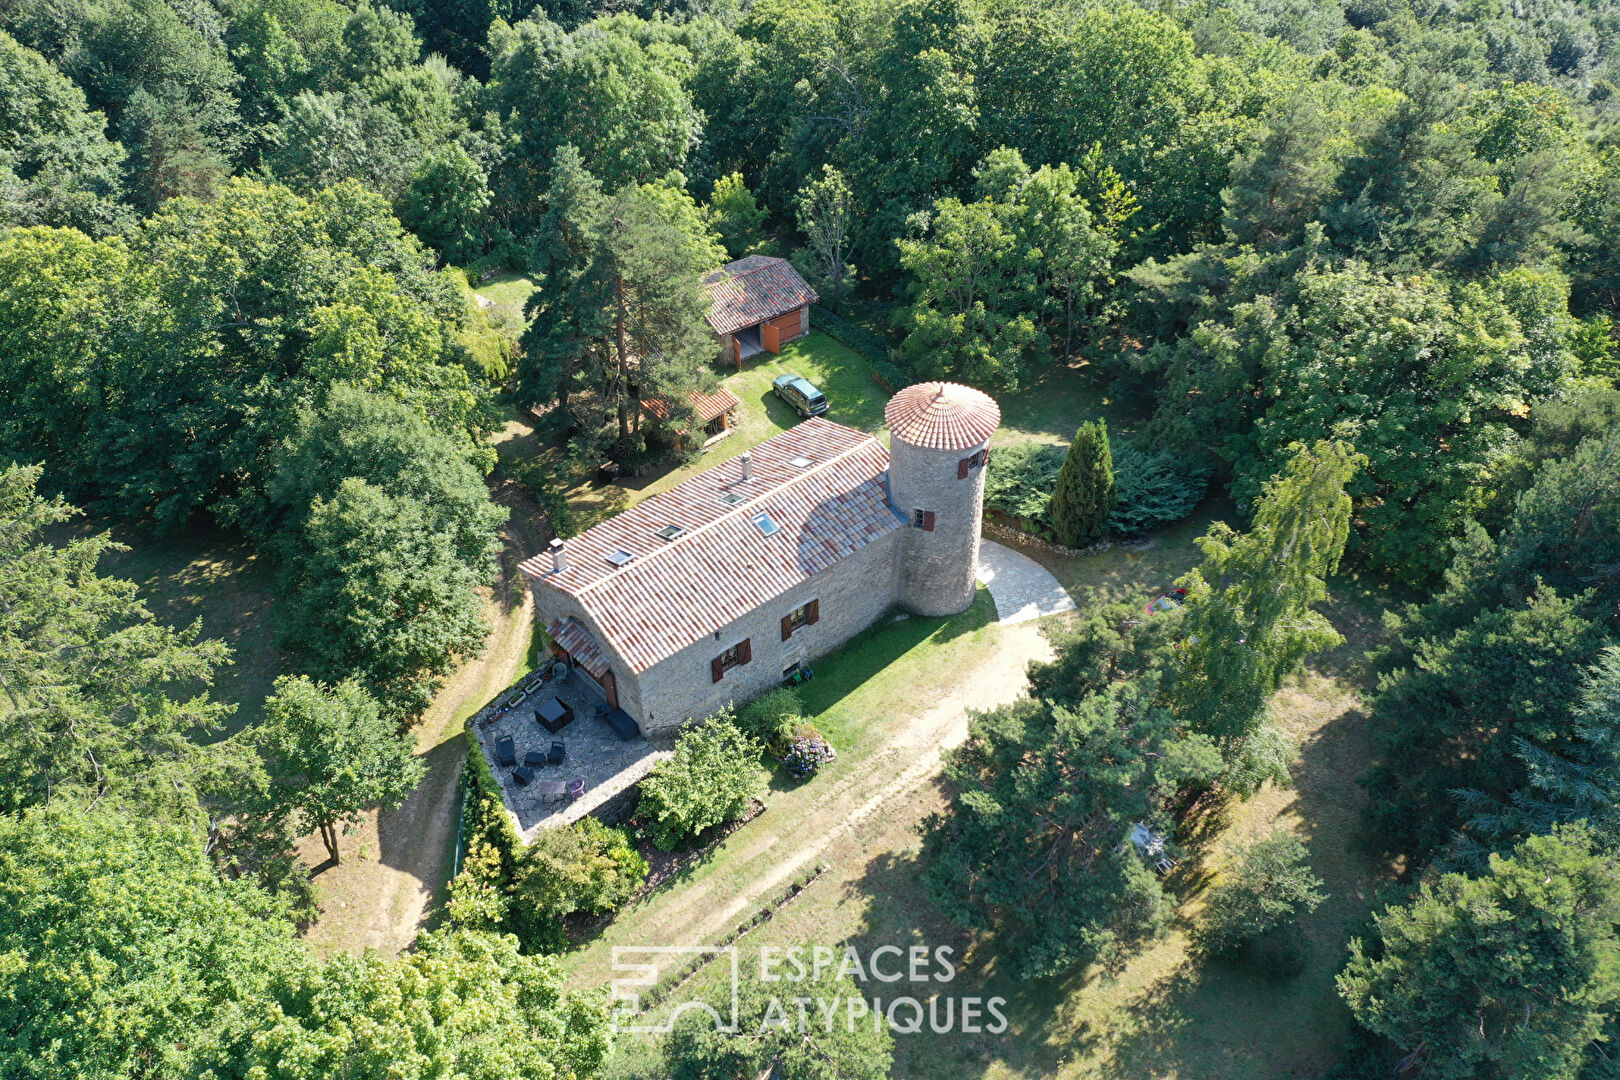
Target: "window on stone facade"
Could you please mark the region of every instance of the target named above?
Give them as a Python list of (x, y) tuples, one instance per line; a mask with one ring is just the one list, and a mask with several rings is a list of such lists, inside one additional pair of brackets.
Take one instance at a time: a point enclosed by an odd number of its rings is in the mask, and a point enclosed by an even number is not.
[(781, 619), (781, 637), (783, 641), (788, 640), (797, 629), (819, 622), (819, 600), (811, 600), (788, 614)]
[(711, 660), (711, 675), (714, 682), (721, 681), (726, 670), (748, 664), (751, 660), (751, 639), (745, 639)]
[(988, 449), (981, 449), (969, 457), (960, 460), (958, 467), (958, 479), (968, 478), (974, 471), (983, 467), (988, 462)]
[(935, 526), (935, 512), (918, 508), (913, 512), (912, 527), (926, 531), (933, 531)]

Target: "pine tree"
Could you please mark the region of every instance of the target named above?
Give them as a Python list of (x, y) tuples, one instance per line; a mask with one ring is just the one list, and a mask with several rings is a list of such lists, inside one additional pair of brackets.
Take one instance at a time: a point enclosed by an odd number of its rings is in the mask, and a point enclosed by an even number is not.
[(1117, 498), (1110, 446), (1105, 421), (1100, 419), (1080, 425), (1059, 474), (1051, 500), (1050, 513), (1060, 541), (1072, 547), (1084, 546), (1107, 535), (1109, 517), (1116, 505)]

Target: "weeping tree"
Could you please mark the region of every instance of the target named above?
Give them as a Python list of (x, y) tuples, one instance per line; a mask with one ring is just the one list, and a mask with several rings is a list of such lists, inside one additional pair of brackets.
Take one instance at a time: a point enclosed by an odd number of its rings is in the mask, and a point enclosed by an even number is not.
[(1050, 502), (1050, 514), (1060, 542), (1072, 547), (1080, 547), (1105, 537), (1108, 532), (1108, 520), (1118, 503), (1111, 451), (1105, 421), (1099, 419), (1081, 425), (1077, 431), (1060, 472)]
[(1188, 589), (1173, 706), (1178, 718), (1191, 730), (1215, 740), (1227, 765), (1222, 783), (1245, 798), (1267, 781), (1286, 782), (1290, 747), (1268, 720), (1268, 702), (1287, 676), (1299, 671), (1308, 657), (1343, 640), (1313, 605), (1326, 598), (1325, 578), (1336, 571), (1349, 533), (1351, 501), (1344, 488), (1363, 459), (1345, 443), (1323, 440), (1308, 448), (1297, 445), (1284, 472), (1265, 483), (1251, 529), (1241, 535), (1219, 521), (1198, 542), (1206, 558), (1180, 582)]

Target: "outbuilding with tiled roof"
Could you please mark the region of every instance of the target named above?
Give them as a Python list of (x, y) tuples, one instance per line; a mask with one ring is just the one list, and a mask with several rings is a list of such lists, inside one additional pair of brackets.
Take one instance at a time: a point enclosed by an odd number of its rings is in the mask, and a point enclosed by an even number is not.
[(736, 260), (705, 276), (703, 284), (711, 305), (706, 319), (721, 343), (721, 360), (741, 365), (742, 361), (762, 352), (778, 353), (782, 346), (809, 333), (809, 308), (819, 297), (787, 259), (757, 255)]

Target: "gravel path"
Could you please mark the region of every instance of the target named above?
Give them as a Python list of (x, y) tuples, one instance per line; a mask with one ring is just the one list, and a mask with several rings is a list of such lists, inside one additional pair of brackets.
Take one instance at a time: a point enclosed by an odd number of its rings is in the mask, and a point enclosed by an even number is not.
[(1076, 609), (1076, 604), (1058, 580), (1040, 564), (1007, 546), (986, 539), (981, 542), (978, 580), (989, 588), (997, 610), (998, 621), (1004, 625), (1024, 622)]

